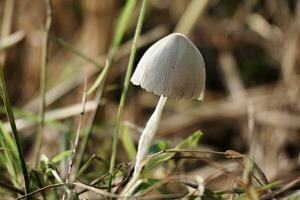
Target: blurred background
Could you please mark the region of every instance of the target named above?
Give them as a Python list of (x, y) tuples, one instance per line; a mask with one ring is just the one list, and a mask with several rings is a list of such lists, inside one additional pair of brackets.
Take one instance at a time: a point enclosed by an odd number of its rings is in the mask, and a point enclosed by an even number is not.
[[(169, 100), (164, 111), (155, 142), (165, 141), (169, 147), (173, 147), (198, 129), (204, 133), (197, 148), (206, 150), (221, 151), (232, 150), (249, 155), (265, 173), (269, 181), (278, 181), (286, 183), (300, 176), (300, 108), (299, 93), (300, 81), (299, 77), (300, 51), (300, 1), (290, 0), (150, 0), (139, 41), (134, 67), (148, 47), (159, 39), (172, 32), (179, 32), (188, 36), (203, 54), (207, 71), (206, 93), (204, 101)], [(89, 88), (99, 75), (99, 67), (78, 55), (80, 53), (104, 66), (118, 18), (126, 2), (122, 0), (53, 0), (53, 18), (49, 44), (49, 58), (47, 77), (47, 91), (46, 124), (43, 135), (44, 140), (41, 152), (50, 158), (71, 146), (72, 130), (76, 130), (79, 118), (84, 79), (88, 77)], [(27, 161), (31, 164), (37, 128), (36, 114), (39, 108), (40, 74), (42, 43), (45, 27), (46, 11), (45, 2), (40, 0), (14, 0), (11, 33), (19, 31), (23, 34), (19, 43), (5, 51), (6, 55), (4, 70), (9, 96), (13, 106)], [(124, 37), (113, 62), (105, 84), (103, 96), (95, 118), (93, 130), (88, 143), (85, 159), (94, 154), (106, 160), (110, 159), (114, 125), (134, 33), (142, 0), (137, 2)], [(130, 84), (123, 115), (122, 123), (136, 145), (141, 131), (156, 105), (158, 97)], [(199, 175), (212, 180), (207, 183), (212, 187), (232, 185), (232, 180), (220, 176), (211, 178), (216, 169), (205, 162), (192, 159), (179, 166), (169, 166), (154, 173), (157, 178), (169, 173), (181, 173), (191, 176)], [(235, 172), (239, 173), (238, 164), (219, 155), (213, 158), (218, 165)], [(134, 158), (127, 152), (122, 139), (118, 149), (117, 162), (130, 164)], [(95, 109), (94, 97), (89, 97), (83, 127), (87, 124), (89, 113)], [(87, 178), (105, 165), (96, 162), (88, 171)], [(0, 16), (4, 14), (5, 0), (0, 0)], [(11, 129), (6, 118), (2, 113), (2, 119), (6, 128)], [(0, 24), (4, 18), (0, 17)]]

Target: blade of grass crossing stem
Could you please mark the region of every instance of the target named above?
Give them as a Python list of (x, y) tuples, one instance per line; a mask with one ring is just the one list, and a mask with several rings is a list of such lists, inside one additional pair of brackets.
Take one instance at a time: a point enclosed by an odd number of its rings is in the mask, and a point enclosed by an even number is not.
[(18, 155), (21, 165), (23, 175), (25, 186), (25, 193), (28, 193), (30, 189), (30, 183), (29, 179), (28, 172), (23, 151), (19, 137), (17, 129), (15, 122), (14, 116), (13, 114), (11, 105), (9, 100), (8, 97), (5, 81), (4, 77), (3, 70), (2, 66), (0, 66), (0, 88), (1, 96), (6, 112), (8, 118), (10, 123), (12, 132), (16, 145), (18, 153)]
[(102, 72), (104, 77), (99, 85), (95, 99), (97, 103), (97, 108), (91, 113), (89, 121), (87, 127), (86, 131), (84, 132), (82, 140), (78, 154), (78, 159), (76, 167), (77, 172), (81, 165), (83, 160), (83, 156), (89, 139), (92, 129), (96, 112), (100, 102), (106, 78), (111, 67), (113, 59), (121, 42), (129, 22), (131, 15), (136, 4), (137, 0), (127, 0), (126, 4), (119, 19), (110, 49), (108, 53), (107, 59), (108, 63), (107, 62), (107, 67), (104, 68)]
[(46, 92), (47, 72), (48, 55), (49, 43), (49, 37), (52, 21), (52, 0), (45, 0), (46, 5), (47, 9), (46, 28), (45, 34), (43, 40), (42, 59), (40, 77), (40, 97), (41, 101), (40, 102), (40, 122), (38, 130), (37, 139), (36, 137), (34, 165), (37, 166), (39, 162), (40, 152), (41, 147), (43, 142), (42, 141), (42, 136), (45, 122), (45, 118), (46, 98)]
[(130, 56), (126, 73), (122, 91), (121, 98), (119, 104), (117, 116), (116, 120), (116, 124), (113, 142), (111, 159), (109, 173), (108, 191), (112, 190), (111, 189), (112, 180), (112, 176), (115, 164), (117, 149), (119, 137), (120, 127), (120, 122), (123, 111), (129, 84), (131, 73), (132, 75), (132, 70), (135, 56), (136, 52), (137, 43), (140, 35), (143, 23), (147, 5), (148, 5), (148, 0), (143, 0), (136, 29), (131, 50)]

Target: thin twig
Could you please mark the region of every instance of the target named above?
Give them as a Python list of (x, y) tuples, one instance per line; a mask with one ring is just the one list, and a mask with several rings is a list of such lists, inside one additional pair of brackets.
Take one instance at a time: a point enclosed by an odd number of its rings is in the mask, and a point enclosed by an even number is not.
[(17, 200), (20, 200), (34, 195), (35, 194), (39, 193), (52, 188), (61, 187), (67, 185), (64, 183), (57, 183), (55, 184), (49, 185), (34, 191), (27, 194), (21, 197), (17, 198)]
[(274, 198), (275, 196), (275, 198), (279, 197), (283, 197), (290, 193), (292, 190), (297, 189), (299, 190), (300, 188), (300, 176), (291, 182), (287, 184), (280, 189), (272, 193), (269, 193), (264, 195), (259, 199), (262, 200), (270, 200)]
[(103, 196), (115, 198), (120, 198), (120, 196), (119, 195), (108, 192), (105, 191), (98, 188), (97, 187), (82, 183), (78, 182), (76, 182), (72, 183), (76, 186), (80, 187), (81, 188), (87, 189)]
[[(80, 117), (78, 127), (76, 132), (76, 136), (73, 149), (72, 152), (71, 159), (69, 165), (67, 177), (66, 182), (67, 185), (69, 183), (72, 170), (73, 164), (74, 164), (77, 151), (78, 148), (79, 138), (81, 130), (82, 123), (85, 112), (86, 98), (87, 94), (86, 89), (87, 91), (87, 79), (85, 79), (84, 86), (83, 94), (82, 99), (82, 112), (80, 113)], [(64, 200), (66, 197), (66, 193), (64, 193), (63, 198)]]
[[(224, 155), (226, 158), (231, 159), (237, 163), (243, 168), (245, 169), (245, 166), (239, 161), (235, 159), (238, 158), (243, 158), (252, 163), (253, 163), (255, 169), (256, 169), (260, 176), (263, 181), (263, 184), (252, 172), (251, 175), (260, 185), (269, 184), (269, 183), (266, 177), (263, 172), (257, 165), (253, 160), (246, 155), (233, 151), (230, 150), (225, 152), (212, 151), (208, 150), (198, 150), (180, 149), (179, 150), (173, 149), (175, 150), (172, 149), (168, 150), (163, 151), (167, 153), (170, 152), (191, 153), (196, 153), (205, 154), (209, 153), (210, 154)], [(179, 155), (181, 156), (175, 156), (172, 158), (176, 158), (197, 159), (201, 159), (202, 157), (196, 156), (183, 156)], [(205, 158), (208, 156), (204, 156), (203, 158)]]
[(79, 137), (82, 124), (84, 113), (85, 115), (86, 98), (87, 80), (85, 80), (84, 86), (84, 90), (82, 98), (82, 112), (80, 114), (79, 124), (77, 129), (75, 143), (74, 142), (74, 147), (72, 153), (72, 158), (70, 162), (68, 173), (67, 179), (66, 183), (70, 182), (69, 181), (70, 176), (73, 164), (74, 164), (75, 158), (78, 148)]
[(46, 5), (47, 9), (46, 28), (45, 34), (43, 40), (42, 55), (42, 59), (40, 77), (40, 94), (41, 98), (40, 107), (40, 122), (36, 141), (35, 148), (35, 155), (34, 166), (37, 166), (39, 162), (40, 152), (42, 145), (42, 140), (45, 121), (45, 117), (46, 99), (46, 92), (47, 72), (48, 57), (49, 43), (49, 36), (51, 28), (52, 20), (52, 0), (45, 0)]

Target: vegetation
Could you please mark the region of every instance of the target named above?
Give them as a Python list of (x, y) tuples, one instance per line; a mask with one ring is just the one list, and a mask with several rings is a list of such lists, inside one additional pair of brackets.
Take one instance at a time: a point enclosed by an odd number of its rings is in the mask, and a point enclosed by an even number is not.
[[(290, 1), (268, 0), (264, 1), (178, 0), (100, 0), (66, 0), (62, 1), (48, 0), (2, 0), (0, 4), (0, 92), (1, 96), (0, 147), (0, 199), (211, 199), (215, 200), (224, 199), (300, 199), (300, 148), (299, 65), (300, 1)], [(182, 33), (192, 40), (203, 55), (206, 67), (207, 79), (204, 101), (191, 101), (180, 99), (170, 99), (167, 103), (152, 146), (137, 178), (132, 176), (139, 137), (147, 120), (155, 108), (159, 97), (131, 85), (130, 80), (133, 70), (147, 48), (159, 39), (172, 32)]]

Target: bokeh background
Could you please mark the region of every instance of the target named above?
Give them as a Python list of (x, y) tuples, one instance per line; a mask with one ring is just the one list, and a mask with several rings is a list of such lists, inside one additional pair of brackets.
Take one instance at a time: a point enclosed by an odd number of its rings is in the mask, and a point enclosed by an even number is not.
[[(174, 146), (197, 130), (201, 130), (204, 134), (197, 148), (218, 151), (232, 150), (247, 154), (253, 159), (271, 181), (279, 181), (286, 183), (300, 176), (300, 100), (299, 58), (300, 8), (300, 1), (288, 0), (150, 0), (139, 41), (134, 67), (148, 47), (163, 36), (173, 32), (179, 32), (188, 36), (203, 54), (207, 71), (206, 93), (204, 101), (169, 100), (164, 111), (155, 141), (167, 141), (169, 147)], [(69, 130), (76, 129), (79, 117), (84, 78), (88, 77), (88, 87), (96, 80), (100, 70), (94, 65), (73, 52), (78, 51), (104, 65), (117, 20), (126, 1), (119, 0), (53, 0), (53, 20), (49, 45), (49, 60), (47, 76), (47, 121), (43, 136), (45, 141), (41, 152), (51, 158), (70, 146)], [(4, 69), (10, 99), (16, 110), (16, 116), (27, 161), (31, 163), (38, 122), (32, 117), (39, 109), (40, 68), (41, 64), (42, 40), (45, 28), (46, 11), (45, 2), (40, 0), (14, 0), (11, 32), (24, 31), (24, 38), (14, 46), (6, 50), (6, 59)], [(136, 5), (124, 38), (115, 58), (107, 79), (101, 104), (97, 112), (93, 130), (88, 145), (86, 156), (94, 154), (106, 160), (110, 159), (115, 120), (130, 52), (131, 44), (142, 0)], [(129, 93), (127, 97), (122, 122), (126, 127), (136, 145), (142, 128), (155, 108), (158, 97), (130, 84)], [(216, 168), (204, 162), (191, 159), (178, 167), (170, 166), (157, 171), (155, 176), (162, 177), (171, 170), (191, 176), (199, 175), (207, 178), (215, 172)], [(238, 173), (237, 164), (221, 156), (213, 158), (218, 165)], [(132, 160), (120, 140), (116, 162), (130, 164)], [(208, 183), (212, 187), (232, 185), (232, 180), (221, 175)], [(83, 122), (84, 128), (90, 112), (94, 109), (93, 97), (89, 97), (86, 116)], [(89, 169), (87, 177), (105, 166), (100, 163), (96, 163)], [(0, 0), (0, 16), (3, 16), (5, 0)], [(5, 126), (9, 129), (6, 117), (2, 115)], [(1, 24), (4, 17), (0, 17)]]

